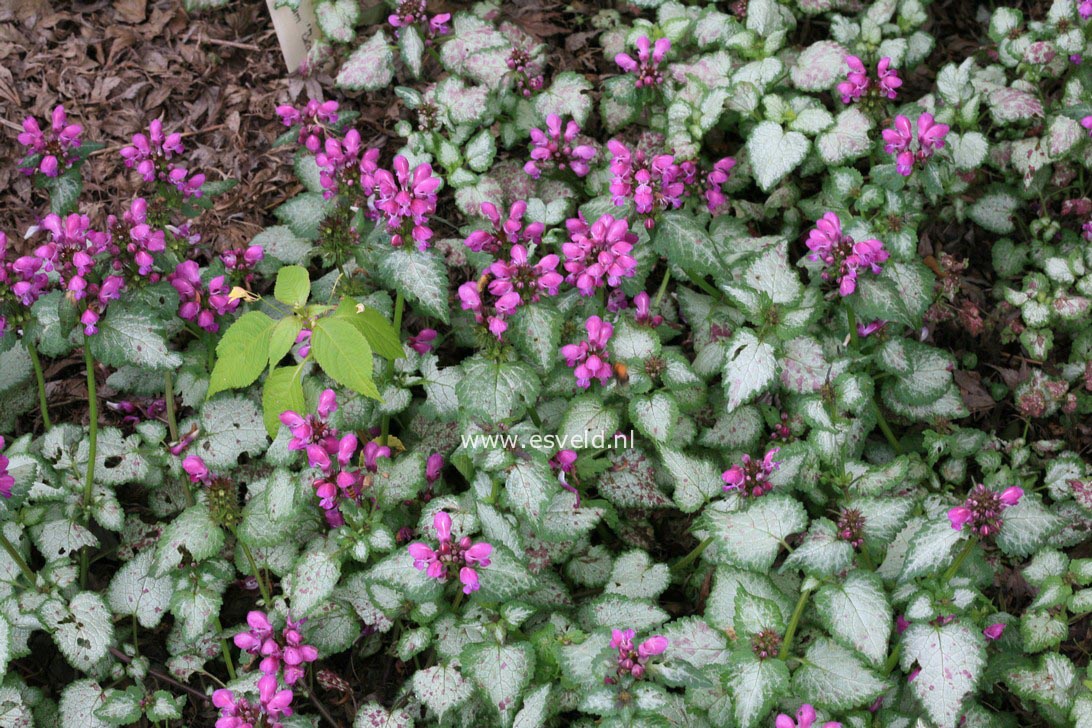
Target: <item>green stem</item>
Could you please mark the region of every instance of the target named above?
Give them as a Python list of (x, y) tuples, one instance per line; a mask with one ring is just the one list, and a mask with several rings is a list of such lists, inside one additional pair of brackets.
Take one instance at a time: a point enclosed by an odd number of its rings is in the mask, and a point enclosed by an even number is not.
[(533, 405), (528, 408), (528, 413), (530, 418), (537, 428), (541, 430), (543, 426), (540, 418)]
[(875, 571), (875, 566), (868, 554), (866, 550), (862, 547), (858, 554), (862, 564), (867, 569), (871, 571)]
[(669, 266), (666, 270), (652, 305), (652, 309), (658, 309), (662, 300), (671, 277), (671, 270)]
[(0, 544), (10, 557), (20, 569), (24, 576), (28, 581), (32, 588), (36, 583), (36, 576), (20, 553), (0, 529)]
[(720, 292), (711, 285), (700, 275), (689, 270), (685, 271), (692, 282), (708, 295), (718, 301), (722, 298)]
[[(396, 292), (394, 310), (394, 314), (393, 325), (401, 342), (402, 333), (401, 329), (404, 307), (404, 298), (403, 294), (400, 290)], [(382, 418), (381, 423), (381, 443), (384, 447), (388, 445), (390, 422), (390, 416), (385, 414)]]
[(790, 651), (796, 631), (811, 592), (807, 590), (802, 591), (792, 615), (784, 637), (779, 655), (779, 659), (784, 660), (788, 659)]
[[(89, 346), (89, 341), (85, 340), (84, 345), (84, 355), (87, 380), (89, 415), (89, 446), (84, 491), (85, 525), (89, 525), (91, 518), (91, 505), (93, 497), (94, 471), (97, 457), (98, 413), (94, 359)], [(88, 551), (84, 549), (81, 553), (80, 581), (82, 587), (86, 587), (88, 575)]]
[(171, 442), (177, 442), (179, 437), (178, 432), (177, 418), (175, 410), (175, 404), (173, 378), (173, 374), (169, 369), (165, 374), (165, 385), (164, 389), (166, 412)]
[(901, 643), (896, 645), (884, 666), (884, 675), (890, 675), (897, 665), (899, 660), (901, 649)]
[(873, 396), (871, 403), (873, 411), (876, 416), (878, 425), (896, 454), (902, 454), (903, 450), (898, 440), (886, 420), (879, 406)]
[(848, 304), (845, 308), (847, 315), (847, 320), (849, 331), (850, 345), (856, 351), (859, 347), (859, 335), (857, 329), (857, 324), (855, 314), (852, 308)]
[(26, 341), (26, 348), (31, 359), (36, 378), (38, 391), (40, 411), (45, 429), (47, 430), (51, 429), (51, 420), (49, 415), (43, 370), (40, 361), (39, 355), (35, 346), (31, 342)]
[(713, 537), (711, 536), (701, 541), (693, 550), (669, 568), (671, 571), (676, 572), (681, 571), (687, 567), (696, 560), (713, 541)]
[(132, 634), (132, 638), (134, 646), (135, 656), (140, 658), (140, 652), (138, 634), (138, 627), (136, 614), (134, 613), (131, 618)]
[(257, 582), (266, 607), (268, 608), (272, 607), (271, 589), (266, 585), (261, 573), (258, 568), (252, 553), (246, 543), (240, 539), (235, 528), (231, 527), (231, 532), (244, 553), (253, 574)]
[(944, 573), (941, 581), (948, 582), (955, 576), (962, 564), (974, 549), (977, 544), (977, 540), (972, 537), (967, 540), (964, 546), (954, 561)]
[(458, 611), (459, 608), (463, 600), (464, 594), (461, 588), (457, 593), (457, 595), (453, 604), (453, 611)]
[[(219, 635), (224, 662), (230, 680), (234, 681), (236, 677), (234, 666), (230, 653), (229, 648), (220, 619), (218, 612), (214, 617), (214, 625)], [(135, 621), (134, 623), (134, 631), (135, 629)]]

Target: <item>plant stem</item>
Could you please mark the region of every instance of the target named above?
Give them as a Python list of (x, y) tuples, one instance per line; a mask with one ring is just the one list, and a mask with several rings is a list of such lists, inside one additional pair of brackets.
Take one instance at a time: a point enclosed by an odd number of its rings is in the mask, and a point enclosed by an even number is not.
[(884, 666), (884, 675), (889, 675), (894, 670), (898, 663), (901, 650), (901, 644), (896, 645)]
[(804, 590), (801, 593), (786, 631), (779, 655), (779, 659), (784, 660), (788, 659), (793, 640), (805, 606), (810, 596), (810, 590)]
[(0, 529), (0, 544), (10, 557), (20, 569), (32, 588), (36, 583), (36, 576), (18, 551), (2, 531)]
[(47, 430), (51, 429), (51, 420), (49, 415), (43, 370), (40, 361), (39, 355), (35, 346), (30, 341), (26, 341), (26, 347), (32, 363), (36, 378), (38, 391), (40, 411), (43, 420), (44, 428)]
[[(398, 335), (399, 341), (401, 342), (402, 333), (401, 329), (404, 307), (404, 298), (403, 294), (399, 289), (396, 294), (394, 309), (393, 325)], [(382, 418), (381, 423), (381, 443), (384, 447), (388, 445), (390, 421), (390, 416), (385, 414)], [(389, 366), (393, 366), (393, 362)]]
[(847, 320), (849, 332), (850, 343), (851, 347), (855, 350), (859, 348), (859, 337), (857, 329), (857, 324), (855, 314), (853, 310), (850, 306), (846, 305), (845, 308), (847, 315)]
[(458, 590), (456, 598), (453, 604), (453, 610), (457, 611), (463, 600), (464, 594), (462, 590)]
[(235, 528), (231, 527), (230, 529), (237, 542), (243, 551), (257, 582), (266, 607), (268, 608), (272, 606), (271, 590), (265, 583), (253, 557), (252, 553), (246, 543), (240, 539)]
[(711, 285), (700, 275), (698, 273), (687, 270), (686, 272), (691, 281), (709, 296), (719, 301), (722, 297), (720, 292)]
[(236, 679), (236, 674), (226, 638), (224, 636), (224, 631), (220, 619), (218, 612), (214, 617), (214, 625), (219, 635), (224, 662), (229, 677), (232, 681)]
[(173, 374), (169, 369), (165, 374), (165, 388), (164, 386), (166, 413), (171, 441), (171, 442), (178, 442), (178, 432), (177, 419), (175, 409), (175, 404), (173, 378)]
[(652, 308), (658, 309), (662, 300), (671, 277), (671, 271), (670, 267), (667, 267), (659, 288), (653, 301)]
[[(162, 672), (154, 668), (149, 668), (148, 674), (163, 682), (174, 686), (186, 692), (200, 701), (207, 702), (211, 701), (210, 697), (190, 686), (185, 684)], [(120, 650), (114, 647), (108, 647), (109, 653), (127, 665), (132, 662), (133, 659)]]
[(974, 549), (977, 543), (976, 539), (972, 537), (968, 539), (960, 552), (957, 556), (955, 560), (943, 574), (942, 579), (945, 582), (949, 582), (955, 575), (964, 561)]
[(307, 695), (311, 702), (330, 726), (339, 727), (341, 724), (336, 721), (326, 707), (320, 701), (312, 690), (306, 687), (301, 686), (302, 691)]
[(135, 613), (131, 616), (132, 636), (133, 643), (136, 658), (140, 656), (140, 652), (138, 634), (138, 627), (136, 614)]
[(542, 428), (542, 423), (540, 418), (537, 412), (533, 406), (529, 406), (528, 409), (528, 413), (534, 425), (540, 429)]
[(710, 536), (701, 541), (694, 549), (676, 563), (670, 567), (670, 571), (676, 572), (684, 569), (694, 562), (713, 541), (713, 537)]
[(874, 397), (871, 400), (871, 405), (874, 413), (877, 419), (877, 423), (884, 435), (896, 454), (902, 454), (903, 450), (898, 440), (891, 429)]
[[(94, 473), (97, 455), (98, 415), (94, 358), (90, 350), (89, 342), (85, 339), (84, 346), (84, 354), (87, 382), (89, 414), (89, 446), (84, 491), (85, 525), (89, 525), (91, 518), (91, 505), (93, 494)], [(88, 575), (88, 553), (85, 548), (81, 553), (80, 583), (82, 587), (86, 587)]]

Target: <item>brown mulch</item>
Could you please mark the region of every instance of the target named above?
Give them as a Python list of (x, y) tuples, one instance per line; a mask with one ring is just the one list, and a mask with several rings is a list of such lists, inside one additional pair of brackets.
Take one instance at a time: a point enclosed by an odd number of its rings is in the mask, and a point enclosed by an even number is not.
[(189, 17), (178, 0), (99, 0), (95, 2), (67, 2), (63, 0), (17, 0), (0, 4), (0, 190), (0, 227), (17, 245), (27, 227), (48, 211), (48, 201), (16, 167), (22, 151), (15, 138), (26, 114), (47, 119), (53, 106), (63, 103), (71, 121), (85, 126), (84, 139), (106, 144), (84, 167), (85, 190), (79, 207), (98, 224), (109, 213), (120, 214), (138, 192), (140, 178), (122, 165), (117, 150), (158, 117), (166, 130), (184, 132), (188, 166), (214, 180), (229, 178), (240, 181), (232, 191), (217, 198), (215, 208), (201, 217), (201, 230), (215, 248), (239, 247), (269, 222), (268, 211), (284, 199), (294, 183), (285, 152), (270, 153), (270, 142), (284, 130), (274, 112), (275, 104), (319, 94), (317, 82), (288, 77), (263, 0), (240, 0), (224, 10)]

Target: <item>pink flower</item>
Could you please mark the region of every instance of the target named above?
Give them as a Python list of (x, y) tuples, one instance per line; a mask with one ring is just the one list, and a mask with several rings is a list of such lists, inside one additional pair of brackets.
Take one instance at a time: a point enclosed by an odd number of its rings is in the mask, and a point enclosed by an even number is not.
[(671, 154), (648, 157), (640, 149), (633, 153), (619, 141), (612, 139), (606, 144), (612, 155), (610, 166), (613, 177), (610, 188), (615, 205), (625, 205), (629, 199), (634, 202), (637, 212), (645, 216), (645, 227), (650, 230), (655, 224), (655, 215), (661, 211), (680, 207), (686, 190), (686, 176)]
[[(809, 704), (803, 704), (797, 712), (795, 720), (787, 714), (779, 714), (775, 720), (775, 728), (812, 728), (817, 718), (815, 708)], [(842, 728), (842, 724), (834, 721), (830, 721), (823, 724), (823, 728)]]
[(616, 662), (617, 666), (615, 676), (605, 678), (606, 684), (613, 684), (625, 677), (630, 677), (635, 680), (643, 678), (646, 673), (646, 666), (652, 657), (663, 654), (667, 648), (669, 643), (666, 637), (658, 635), (649, 638), (634, 649), (635, 630), (631, 629), (621, 630), (613, 629), (609, 646), (617, 651)]
[[(9, 469), (10, 462), (9, 458), (0, 452), (0, 493), (4, 498), (12, 498), (12, 489), (15, 483), (14, 477), (10, 474)], [(4, 450), (5, 444), (4, 436), (0, 436), (0, 451)]]
[(986, 627), (983, 631), (984, 636), (989, 640), (993, 641), (1000, 639), (1007, 625), (1003, 623), (995, 623)]
[(1007, 508), (1018, 504), (1023, 495), (1022, 487), (1013, 486), (1000, 493), (990, 489), (981, 483), (973, 487), (963, 505), (950, 509), (947, 514), (953, 529), (959, 531), (969, 524), (973, 533), (980, 538), (984, 538), (995, 535), (1000, 529), (1002, 522), (1002, 512)]
[(469, 594), (481, 588), (477, 569), (489, 566), (493, 548), (490, 544), (482, 542), (476, 544), (466, 535), (456, 542), (452, 542), (452, 521), (450, 515), (442, 510), (434, 514), (433, 527), (437, 534), (439, 545), (435, 550), (423, 543), (417, 542), (409, 544), (407, 548), (417, 570), (426, 572), (427, 576), (443, 582), (457, 574), (464, 594)]
[(620, 53), (615, 56), (615, 61), (625, 72), (634, 74), (638, 77), (635, 84), (637, 88), (658, 86), (663, 83), (664, 77), (659, 69), (659, 65), (664, 59), (671, 46), (670, 40), (666, 38), (661, 38), (656, 41), (654, 47), (647, 35), (637, 38), (638, 60), (625, 53)]
[(323, 140), (328, 131), (328, 127), (338, 122), (338, 102), (333, 100), (322, 102), (312, 99), (301, 110), (289, 105), (281, 105), (276, 107), (276, 112), (281, 118), (285, 126), (291, 127), (300, 125), (297, 141), (313, 154), (323, 148)]
[(429, 19), (426, 10), (426, 0), (398, 0), (395, 13), (388, 16), (388, 23), (395, 28), (394, 35), (398, 37), (402, 28), (417, 26), (421, 29), (422, 35), (427, 39), (446, 34), (448, 30), (446, 23), (451, 17), (449, 13), (438, 14)]
[(769, 479), (773, 472), (777, 470), (781, 463), (773, 459), (781, 448), (771, 448), (760, 461), (754, 460), (747, 454), (742, 455), (742, 465), (734, 465), (722, 473), (722, 479), (725, 484), (723, 488), (726, 491), (735, 491), (745, 497), (760, 497), (770, 492), (773, 486)]
[(542, 171), (556, 169), (562, 171), (569, 169), (578, 177), (585, 177), (590, 170), (589, 163), (596, 155), (596, 148), (586, 145), (572, 145), (580, 131), (579, 125), (573, 120), (567, 121), (563, 131), (561, 118), (555, 114), (549, 114), (546, 120), (546, 132), (534, 127), (530, 131), (532, 146), (530, 157), (523, 170), (532, 177), (538, 179)]
[(562, 244), (562, 251), (565, 256), (564, 267), (568, 274), (566, 281), (575, 286), (583, 296), (593, 295), (597, 289), (606, 286), (613, 288), (620, 286), (623, 278), (633, 277), (636, 273), (637, 261), (631, 254), (638, 235), (629, 231), (629, 222), (624, 218), (617, 219), (606, 213), (589, 227), (582, 215), (569, 219), (566, 224), (570, 237), (569, 241)]
[(909, 628), (910, 624), (908, 620), (902, 615), (898, 615), (896, 618), (896, 629), (898, 634), (902, 634), (905, 630)]
[[(64, 107), (59, 105), (52, 110), (50, 127), (47, 131), (42, 130), (37, 119), (27, 116), (23, 122), (23, 131), (17, 136), (18, 142), (26, 148), (27, 158), (22, 162), (21, 171), (29, 175), (37, 171), (48, 177), (59, 176), (62, 163), (67, 168), (71, 167), (79, 157), (77, 152), (81, 144), (80, 136), (83, 130), (81, 126), (76, 124), (68, 124)], [(30, 160), (35, 155), (39, 156), (36, 166), (30, 166)]]
[(706, 175), (704, 196), (710, 213), (717, 214), (728, 200), (722, 189), (723, 185), (727, 183), (731, 170), (736, 164), (735, 160), (729, 156), (715, 162), (711, 171)]
[(533, 222), (524, 227), (524, 219), (527, 207), (527, 202), (519, 200), (512, 204), (507, 220), (502, 221), (498, 210), (490, 201), (483, 202), (480, 208), (481, 214), (490, 220), (493, 225), (493, 231), (475, 230), (465, 240), (465, 245), (476, 252), (485, 251), (494, 254), (506, 253), (511, 245), (520, 244), (525, 246), (540, 244), (545, 225), (540, 222)]
[(239, 307), (240, 301), (229, 297), (230, 290), (223, 276), (218, 276), (210, 280), (207, 293), (201, 279), (197, 263), (192, 260), (185, 260), (166, 278), (179, 294), (180, 303), (177, 315), (188, 321), (195, 321), (200, 328), (214, 333), (219, 330), (218, 318), (233, 312)]
[(924, 165), (927, 159), (944, 146), (944, 140), (949, 130), (949, 125), (935, 123), (933, 115), (922, 112), (917, 121), (917, 150), (913, 149), (914, 132), (912, 123), (906, 116), (897, 115), (892, 128), (883, 130), (882, 135), (885, 142), (885, 151), (896, 156), (897, 171), (904, 176), (909, 176), (916, 165)]
[(416, 352), (423, 355), (432, 351), (432, 342), (436, 339), (437, 335), (436, 330), (429, 328), (421, 330), (418, 334), (409, 337), (406, 343)]
[(606, 385), (613, 373), (608, 359), (609, 355), (605, 348), (613, 333), (613, 326), (594, 315), (586, 320), (585, 326), (589, 337), (578, 344), (565, 345), (560, 349), (568, 367), (573, 367), (578, 387), (589, 388), (592, 379), (598, 379), (601, 385)]
[[(490, 265), (487, 271), (492, 277), (488, 287), (490, 293), (498, 298), (498, 309), (512, 309), (523, 304), (537, 302), (541, 294), (555, 296), (564, 278), (555, 271), (560, 261), (557, 255), (549, 254), (542, 257), (537, 264), (528, 263), (528, 253), (525, 247), (517, 244), (512, 246), (510, 251), (511, 261), (499, 260)], [(517, 293), (517, 299), (510, 299), (502, 305), (506, 294)]]
[(870, 91), (894, 101), (897, 95), (896, 91), (904, 83), (898, 76), (897, 70), (890, 67), (891, 59), (887, 57), (881, 58), (877, 65), (876, 72), (876, 83), (873, 87), (866, 68), (860, 58), (854, 55), (850, 55), (845, 58), (849, 69), (846, 80), (838, 84), (837, 89), (841, 95), (841, 99), (844, 104), (848, 104), (861, 100), (864, 95)]
[(426, 481), (430, 486), (439, 480), (444, 464), (444, 456), (440, 453), (434, 453), (427, 458), (426, 467)]
[(405, 157), (398, 155), (393, 160), (394, 173), (379, 168), (374, 174), (376, 189), (375, 208), (386, 215), (387, 228), (391, 235), (391, 245), (400, 248), (406, 237), (413, 238), (420, 250), (426, 250), (433, 233), (428, 226), (428, 216), (436, 211), (436, 191), (441, 183), (440, 178), (433, 175), (431, 166), (427, 163), (420, 164), (411, 171)]
[(209, 484), (213, 480), (213, 476), (208, 469), (202, 458), (196, 455), (190, 455), (184, 459), (182, 465), (183, 469), (188, 475), (193, 483)]
[(837, 279), (840, 295), (847, 296), (855, 292), (859, 269), (867, 269), (877, 275), (883, 268), (879, 265), (888, 259), (889, 255), (879, 240), (871, 239), (857, 243), (850, 237), (843, 234), (838, 216), (832, 212), (826, 212), (810, 233), (806, 245), (812, 252), (808, 259), (824, 263), (823, 280)]

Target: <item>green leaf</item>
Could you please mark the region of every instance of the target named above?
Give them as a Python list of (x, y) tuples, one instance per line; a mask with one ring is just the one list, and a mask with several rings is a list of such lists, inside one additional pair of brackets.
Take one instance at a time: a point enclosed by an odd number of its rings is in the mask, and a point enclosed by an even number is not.
[(294, 314), (278, 320), (273, 328), (269, 341), (268, 362), (271, 368), (275, 367), (290, 351), (303, 327), (303, 321)]
[(133, 685), (124, 690), (108, 690), (105, 702), (94, 711), (96, 717), (113, 725), (126, 725), (136, 722), (143, 715), (142, 704), (144, 693), (140, 687)]
[(815, 594), (815, 602), (820, 620), (836, 640), (855, 649), (863, 655), (876, 667), (882, 666), (887, 654), (889, 637), (893, 620), (893, 613), (880, 579), (872, 573), (858, 570), (850, 573), (842, 584), (826, 584)]
[(391, 249), (384, 252), (378, 267), (379, 274), (393, 288), (400, 292), (409, 300), (417, 304), (425, 314), (436, 317), (445, 323), (449, 322), (447, 269), (443, 261), (430, 252), (402, 249)]
[(394, 75), (393, 54), (385, 32), (381, 28), (368, 40), (359, 46), (344, 63), (338, 72), (335, 82), (341, 88), (352, 91), (374, 91), (389, 85)]
[(250, 311), (236, 320), (224, 334), (217, 345), (217, 360), (211, 375), (207, 398), (227, 389), (246, 387), (255, 381), (265, 368), (269, 358), (270, 342), (276, 322), (264, 313), (257, 311)]
[(997, 545), (1007, 555), (1020, 557), (1027, 557), (1043, 546), (1046, 540), (1066, 525), (1066, 520), (1048, 510), (1039, 494), (1025, 494), (1017, 505), (1006, 509), (1003, 516), (1001, 529), (996, 538)]
[(372, 349), (363, 334), (352, 324), (340, 318), (330, 317), (315, 322), (311, 339), (311, 351), (324, 372), (340, 384), (368, 397), (379, 400), (380, 396), (372, 377), (373, 372)]
[(513, 644), (503, 645), (480, 643), (467, 646), (462, 652), (461, 661), (466, 672), (488, 699), (493, 708), (499, 711), (502, 723), (506, 725), (511, 722), (523, 692), (530, 681), (535, 662), (535, 651), (526, 641)]
[(334, 553), (319, 540), (310, 543), (304, 553), (295, 564), (286, 593), (293, 610), (293, 615), (305, 616), (314, 608), (325, 602), (333, 592), (341, 573), (341, 563)]
[(413, 690), (422, 703), (440, 719), (449, 711), (460, 706), (470, 698), (474, 688), (460, 673), (457, 669), (443, 665), (437, 665), (430, 668), (416, 671), (412, 677)]
[(702, 517), (715, 539), (717, 561), (757, 571), (766, 571), (772, 566), (786, 537), (801, 530), (807, 525), (807, 515), (802, 505), (789, 496), (768, 495), (754, 501), (745, 510), (737, 512), (725, 512), (715, 508), (720, 502), (708, 506)]
[(723, 371), (723, 383), (728, 400), (727, 409), (730, 413), (741, 405), (747, 403), (774, 383), (778, 370), (775, 347), (762, 341), (750, 329), (739, 329), (729, 344)]
[(200, 562), (218, 554), (224, 543), (224, 533), (212, 520), (206, 507), (201, 503), (188, 508), (172, 520), (164, 529), (157, 543), (151, 573), (158, 577), (166, 576), (182, 563), (184, 554), (194, 562)]
[(549, 372), (557, 360), (564, 316), (551, 302), (543, 301), (536, 304), (519, 307), (509, 321), (510, 325), (507, 333), (515, 345), (540, 372)]
[(713, 242), (706, 231), (705, 225), (691, 214), (684, 212), (666, 212), (658, 218), (652, 236), (655, 249), (673, 263), (688, 271), (694, 271), (703, 275), (717, 273), (722, 267)]
[(176, 720), (182, 719), (182, 710), (186, 702), (186, 695), (175, 696), (164, 690), (156, 690), (152, 695), (145, 708), (145, 713), (149, 721), (154, 722)]
[[(324, 199), (323, 194), (304, 192), (290, 199), (278, 207), (274, 212), (275, 216), (287, 225), (291, 232), (296, 236), (305, 240), (314, 240), (318, 238), (321, 224), (331, 209), (331, 203)], [(300, 249), (298, 245), (293, 246), (291, 241), (286, 241), (290, 247), (284, 252), (288, 255), (292, 247)], [(283, 239), (284, 235), (279, 235), (278, 240)], [(271, 228), (264, 232), (271, 232)]]
[(630, 401), (629, 412), (630, 418), (636, 428), (647, 437), (658, 443), (668, 442), (674, 435), (675, 425), (680, 413), (676, 398), (666, 392), (656, 392), (650, 395), (638, 395)]
[(398, 333), (387, 319), (377, 309), (366, 307), (358, 311), (358, 304), (351, 299), (345, 298), (339, 306), (334, 315), (351, 323), (364, 335), (374, 352), (391, 361), (402, 358), (406, 355)]
[(263, 386), (262, 404), (263, 408), (263, 423), (270, 438), (275, 438), (281, 425), (279, 417), (285, 411), (303, 412), (306, 408), (302, 382), (302, 366), (276, 368), (268, 374)]
[(880, 276), (866, 275), (859, 279), (855, 302), (859, 320), (881, 319), (900, 323), (915, 328), (920, 327), (924, 313), (932, 303), (934, 276), (928, 268), (919, 262), (909, 263), (888, 260)]
[(557, 481), (544, 457), (535, 457), (528, 461), (519, 460), (508, 473), (505, 483), (505, 494), (506, 502), (516, 514), (530, 521), (532, 527), (540, 522), (543, 510), (550, 501), (552, 495), (559, 487)]
[(274, 291), (275, 299), (284, 304), (296, 308), (302, 307), (307, 301), (310, 295), (311, 285), (308, 271), (301, 266), (289, 265), (281, 268), (277, 274)]
[(164, 327), (153, 312), (120, 302), (113, 302), (99, 322), (97, 333), (86, 340), (96, 361), (114, 367), (131, 365), (151, 370), (162, 371), (177, 369), (182, 363), (182, 356), (169, 350)]
[(532, 368), (521, 362), (498, 362), (476, 356), (462, 363), (464, 375), (455, 387), (462, 413), (472, 417), (479, 417), (491, 422), (498, 422), (507, 419), (525, 411), (525, 407), (535, 402), (541, 385)]
[(67, 608), (53, 614), (44, 615), (43, 620), (52, 631), (53, 638), (61, 652), (72, 666), (83, 671), (90, 671), (96, 663), (106, 655), (113, 638), (113, 626), (110, 612), (101, 595), (91, 592), (81, 592), (72, 598)]
[(907, 673), (917, 664), (921, 671), (910, 686), (938, 728), (954, 728), (958, 723), (963, 703), (967, 696), (974, 692), (986, 662), (985, 637), (978, 631), (960, 620), (943, 626), (934, 626), (927, 624), (912, 624), (902, 636), (901, 668)]
[(803, 699), (816, 705), (840, 712), (869, 704), (885, 691), (885, 681), (871, 670), (852, 652), (826, 638), (821, 638), (809, 645), (804, 663), (793, 675), (794, 692)]
[(727, 686), (734, 702), (736, 722), (743, 728), (755, 728), (771, 709), (779, 697), (787, 693), (790, 681), (788, 668), (782, 660), (773, 659), (760, 661), (751, 656), (748, 651), (745, 657), (734, 656), (727, 672)]
[(111, 581), (107, 595), (109, 603), (115, 614), (135, 616), (143, 627), (150, 629), (157, 627), (161, 621), (170, 600), (173, 584), (169, 576), (160, 577), (154, 576), (151, 572), (155, 552), (150, 548), (139, 552), (116, 573)]
[(810, 147), (810, 141), (800, 132), (784, 132), (780, 125), (772, 121), (762, 121), (751, 133), (746, 145), (748, 154), (758, 185), (764, 192), (768, 192), (803, 161)]
[[(106, 695), (98, 682), (88, 679), (74, 681), (64, 688), (60, 702), (60, 713), (63, 726), (78, 726), (82, 728), (107, 728), (111, 725), (95, 716), (95, 710), (105, 702)], [(35, 725), (32, 721), (25, 724), (29, 726)]]

